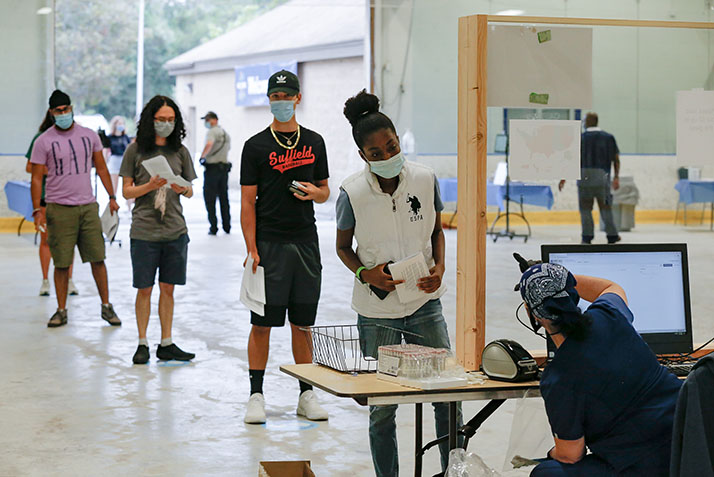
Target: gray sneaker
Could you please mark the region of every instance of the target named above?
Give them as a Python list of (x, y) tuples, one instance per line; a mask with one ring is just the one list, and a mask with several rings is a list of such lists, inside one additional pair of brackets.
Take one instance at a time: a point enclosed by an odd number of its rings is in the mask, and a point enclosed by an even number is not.
[(110, 325), (115, 326), (121, 326), (121, 321), (115, 312), (113, 308), (112, 304), (105, 304), (107, 305), (102, 304), (101, 317), (103, 320), (107, 321)]
[(60, 310), (58, 309), (52, 316), (46, 325), (51, 328), (63, 326), (63, 325), (67, 324), (68, 319), (67, 316), (67, 310)]

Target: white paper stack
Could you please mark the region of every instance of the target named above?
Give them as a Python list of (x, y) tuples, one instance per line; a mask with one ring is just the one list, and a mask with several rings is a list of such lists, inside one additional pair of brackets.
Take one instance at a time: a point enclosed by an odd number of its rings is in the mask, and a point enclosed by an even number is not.
[(240, 301), (248, 308), (260, 316), (264, 316), (264, 307), (266, 302), (265, 291), (265, 282), (264, 269), (262, 266), (258, 266), (255, 273), (253, 273), (253, 258), (249, 255), (247, 259), (245, 268), (243, 274), (240, 293)]

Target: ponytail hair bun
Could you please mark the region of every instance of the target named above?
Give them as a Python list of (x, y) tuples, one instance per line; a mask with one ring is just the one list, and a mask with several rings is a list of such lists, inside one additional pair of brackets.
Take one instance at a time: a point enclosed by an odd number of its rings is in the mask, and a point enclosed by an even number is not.
[(396, 136), (396, 129), (389, 117), (379, 111), (380, 102), (378, 97), (374, 94), (368, 93), (364, 89), (356, 95), (348, 99), (345, 103), (343, 113), (352, 127), (352, 131), (353, 137), (358, 147), (362, 149), (365, 139), (374, 132), (381, 129), (390, 129)]

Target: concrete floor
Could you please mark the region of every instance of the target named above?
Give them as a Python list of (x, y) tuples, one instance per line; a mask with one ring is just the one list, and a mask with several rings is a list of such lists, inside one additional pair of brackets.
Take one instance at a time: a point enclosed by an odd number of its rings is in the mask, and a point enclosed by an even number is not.
[[(186, 207), (191, 237), (187, 286), (177, 288), (173, 339), (184, 349), (198, 354), (191, 364), (158, 363), (153, 355), (149, 366), (133, 366), (130, 359), (136, 347), (127, 214), (119, 230), (125, 247), (107, 247), (111, 300), (125, 325), (111, 329), (99, 317), (99, 302), (88, 266), (77, 263), (74, 280), (82, 294), (69, 300), (69, 325), (50, 331), (44, 325), (56, 306), (55, 297), (38, 297), (40, 270), (32, 235), (0, 235), (0, 281), (4, 306), (0, 347), (5, 357), (0, 365), (0, 476), (59, 475), (257, 475), (257, 461), (310, 459), (317, 477), (348, 474), (358, 477), (373, 475), (367, 437), (367, 410), (354, 402), (318, 392), (321, 400), (330, 413), (329, 422), (314, 423), (295, 417), (298, 383), (278, 371), (278, 365), (292, 361), (289, 330), (275, 329), (265, 382), (268, 422), (265, 426), (246, 426), (242, 421), (248, 389), (246, 344), (250, 317), (238, 297), (245, 248), (238, 227), (238, 203), (233, 203), (235, 234), (209, 237), (201, 200), (190, 200)], [(487, 248), (487, 341), (502, 337), (514, 338), (528, 348), (542, 348), (543, 342), (515, 322), (514, 311), (520, 300), (512, 290), (519, 274), (510, 253), (517, 251), (528, 257), (538, 257), (540, 243), (578, 242), (579, 227), (535, 227), (532, 238), (524, 244), (522, 239), (489, 241)], [(705, 341), (714, 334), (710, 310), (714, 308), (714, 295), (710, 291), (714, 248), (708, 227), (645, 225), (623, 235), (625, 242), (683, 241), (689, 244), (695, 342)], [(335, 225), (326, 217), (319, 222), (323, 264), (323, 288), (318, 324), (350, 324), (356, 321), (349, 302), (352, 278), (334, 254)], [(506, 454), (516, 402), (508, 402), (482, 428), (469, 447), (500, 472)], [(442, 299), (453, 342), (455, 307), (456, 230), (446, 231), (448, 292)], [(398, 416), (402, 475), (412, 475), (413, 406), (401, 406)], [(160, 338), (155, 303), (149, 333), (152, 353)], [(432, 449), (426, 457), (424, 476), (438, 472), (438, 452)], [(484, 403), (464, 403), (465, 417), (471, 417)], [(427, 440), (433, 435), (432, 419), (426, 416)], [(534, 441), (548, 432), (542, 428), (534, 433)], [(517, 471), (506, 475), (528, 475)]]

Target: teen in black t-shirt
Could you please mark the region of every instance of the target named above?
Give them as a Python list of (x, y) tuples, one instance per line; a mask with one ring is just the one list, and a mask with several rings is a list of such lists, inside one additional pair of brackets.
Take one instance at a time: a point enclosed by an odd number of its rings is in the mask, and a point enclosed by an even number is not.
[[(298, 77), (284, 69), (272, 75), (268, 82), (268, 95), (274, 119), (270, 126), (248, 140), (244, 146), (241, 162), (241, 224), (248, 254), (253, 259), (253, 267), (244, 269), (244, 273), (254, 273), (259, 263), (264, 268), (266, 301), (262, 315), (251, 310), (251, 329), (248, 346), (249, 370), (251, 389), (244, 420), (248, 424), (263, 424), (266, 419), (262, 384), (268, 357), (271, 327), (284, 327), (286, 312), (291, 326), (293, 355), (296, 363), (311, 363), (310, 336), (302, 329), (314, 325), (321, 288), (321, 265), (313, 202), (322, 203), (329, 197), (327, 156), (324, 141), (319, 134), (299, 125), (295, 118), (295, 109), (301, 99)], [(311, 420), (324, 420), (328, 418), (327, 412), (319, 405), (310, 385), (301, 382), (297, 413)], [(301, 194), (288, 188), (294, 180), (300, 184)]]
[[(240, 184), (246, 186), (257, 185), (256, 216), (256, 233), (258, 241), (299, 243), (317, 240), (313, 202), (299, 200), (287, 188), (293, 180), (314, 183), (327, 180), (329, 174), (324, 140), (320, 135), (304, 127), (300, 127), (300, 139), (295, 148), (289, 150), (279, 145), (269, 127), (251, 138), (245, 143), (242, 155)], [(274, 132), (283, 143), (298, 130), (291, 133)]]

